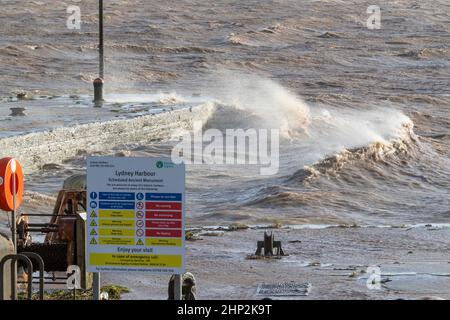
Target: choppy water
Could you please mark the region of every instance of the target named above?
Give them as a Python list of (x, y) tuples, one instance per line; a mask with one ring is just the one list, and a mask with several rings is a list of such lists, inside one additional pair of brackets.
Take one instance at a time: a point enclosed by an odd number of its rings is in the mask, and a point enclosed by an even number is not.
[[(380, 30), (368, 30), (365, 25), (370, 1), (244, 1), (224, 0), (209, 2), (197, 0), (170, 2), (136, 0), (132, 1), (108, 1), (106, 22), (107, 88), (111, 102), (105, 109), (91, 113), (87, 96), (91, 89), (91, 81), (96, 75), (96, 19), (94, 2), (79, 1), (82, 13), (82, 30), (74, 32), (65, 28), (65, 4), (48, 1), (30, 1), (27, 5), (14, 1), (3, 1), (0, 35), (1, 94), (6, 97), (18, 90), (39, 90), (34, 95), (79, 94), (80, 98), (57, 99), (22, 102), (1, 101), (0, 106), (0, 137), (59, 126), (120, 117), (128, 118), (167, 108), (179, 108), (209, 102), (216, 106), (205, 128), (281, 127), (282, 135), (280, 172), (274, 177), (261, 177), (256, 168), (245, 166), (189, 166), (188, 171), (188, 214), (192, 223), (217, 224), (232, 221), (302, 223), (373, 223), (448, 222), (450, 218), (450, 37), (450, 4), (446, 1), (377, 1), (382, 11), (382, 26)], [(28, 177), (27, 189), (42, 193), (54, 193), (65, 176), (84, 169), (84, 154), (60, 164), (50, 165)], [(97, 154), (153, 155), (169, 154), (175, 142), (147, 143), (134, 144), (99, 150)], [(33, 103), (43, 110), (36, 121), (11, 119), (6, 112), (12, 104), (33, 109)], [(61, 122), (54, 123), (53, 112)], [(139, 94), (114, 96), (118, 93)]]

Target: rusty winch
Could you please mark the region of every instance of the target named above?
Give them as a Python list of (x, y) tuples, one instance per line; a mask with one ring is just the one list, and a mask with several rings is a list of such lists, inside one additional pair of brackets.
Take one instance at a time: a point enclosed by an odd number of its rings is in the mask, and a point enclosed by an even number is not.
[[(76, 186), (65, 183), (63, 189), (59, 192), (53, 212), (50, 214), (41, 214), (23, 213), (17, 219), (17, 249), (18, 253), (25, 252), (30, 252), (38, 254), (43, 259), (44, 265), (45, 272), (66, 272), (68, 267), (72, 265), (76, 265), (80, 267), (81, 273), (81, 286), (86, 289), (90, 286), (90, 277), (85, 270), (85, 242), (86, 200), (86, 191), (84, 185)], [(32, 234), (45, 234), (45, 238), (43, 242), (34, 242)], [(49, 217), (49, 222), (45, 223), (40, 223), (32, 222), (33, 219), (39, 217)], [(54, 277), (52, 283), (57, 283), (57, 279), (64, 279), (64, 277)], [(34, 270), (38, 269), (37, 262), (32, 260)], [(86, 179), (85, 176), (77, 176), (78, 180)]]

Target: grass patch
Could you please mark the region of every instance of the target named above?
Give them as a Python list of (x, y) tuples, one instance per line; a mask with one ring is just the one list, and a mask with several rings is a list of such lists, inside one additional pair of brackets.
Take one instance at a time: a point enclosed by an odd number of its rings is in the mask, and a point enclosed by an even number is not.
[[(107, 292), (110, 300), (120, 300), (123, 293), (128, 293), (131, 291), (129, 289), (123, 286), (115, 285), (106, 285), (101, 287), (101, 292)], [(45, 291), (44, 294), (44, 300), (74, 300), (74, 290), (56, 290), (51, 292)], [(76, 290), (75, 300), (92, 300), (93, 294), (92, 289), (86, 290), (82, 290)], [(18, 292), (18, 300), (26, 300), (27, 296), (26, 292)], [(39, 300), (39, 295), (35, 292), (32, 297), (33, 300)]]

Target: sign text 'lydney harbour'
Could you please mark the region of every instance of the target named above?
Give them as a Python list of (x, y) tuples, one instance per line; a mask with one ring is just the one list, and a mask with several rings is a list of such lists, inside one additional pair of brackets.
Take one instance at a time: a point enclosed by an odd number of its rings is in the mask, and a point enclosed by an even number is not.
[(148, 176), (152, 177), (156, 176), (156, 172), (152, 171), (137, 171), (139, 170), (133, 171), (128, 171), (122, 170), (120, 171), (116, 170), (115, 173), (116, 176), (121, 177), (132, 177), (136, 176), (143, 177)]
[(156, 172), (152, 171), (124, 171), (126, 170), (119, 171), (115, 170), (114, 175), (119, 178), (115, 178), (111, 177), (107, 180), (111, 183), (130, 182), (136, 182), (155, 183), (162, 182), (162, 180), (160, 179), (148, 179), (156, 176)]

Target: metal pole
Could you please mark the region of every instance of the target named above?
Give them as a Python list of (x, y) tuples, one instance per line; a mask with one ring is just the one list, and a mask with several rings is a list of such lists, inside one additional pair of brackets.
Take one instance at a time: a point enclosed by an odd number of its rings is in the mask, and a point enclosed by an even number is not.
[[(17, 254), (17, 239), (16, 234), (17, 236), (16, 225), (16, 169), (16, 164), (14, 158), (11, 164), (13, 184), (13, 202), (12, 219), (11, 226), (12, 236), (12, 240), (14, 248), (14, 254)], [(11, 295), (12, 300), (17, 300), (17, 264), (16, 260), (12, 260), (11, 269), (12, 290)]]
[(96, 272), (97, 273), (93, 273), (93, 300), (100, 300), (100, 292), (101, 284), (100, 273)]
[(99, 77), (104, 80), (104, 33), (103, 26), (104, 22), (103, 11), (103, 0), (99, 0)]
[[(39, 298), (40, 300), (44, 300), (44, 283), (45, 285), (44, 276), (45, 269), (44, 264), (44, 262), (41, 256), (35, 253), (31, 252), (22, 252), (21, 254), (24, 256), (29, 258), (29, 259), (33, 258), (38, 264), (39, 268)], [(34, 282), (31, 282), (31, 286), (32, 284)], [(31, 274), (31, 278), (33, 278), (32, 276)], [(24, 282), (19, 282), (22, 283)]]
[(174, 278), (174, 300), (182, 300), (182, 276), (180, 275), (175, 275)]
[(104, 27), (103, 29), (104, 21), (103, 4), (103, 0), (99, 0), (99, 78), (95, 79), (93, 84), (94, 86), (94, 99), (95, 107), (101, 107), (104, 101), (103, 97), (104, 71)]

